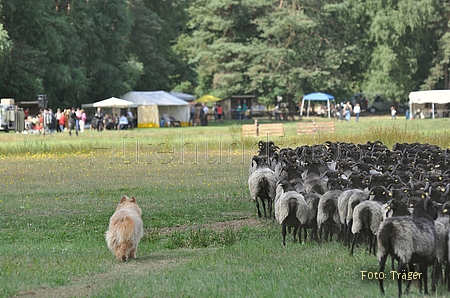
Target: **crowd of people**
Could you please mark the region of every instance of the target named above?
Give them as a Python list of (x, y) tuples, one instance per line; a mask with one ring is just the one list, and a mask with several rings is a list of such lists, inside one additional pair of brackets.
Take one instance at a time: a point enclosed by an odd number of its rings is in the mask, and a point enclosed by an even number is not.
[(217, 122), (223, 123), (224, 111), (222, 105), (217, 103), (218, 104), (213, 105), (211, 109), (204, 103), (200, 104), (192, 103), (190, 105), (190, 113), (189, 126), (197, 126), (195, 125), (208, 126), (208, 117), (210, 114), (210, 110), (213, 117), (214, 121)]
[(29, 111), (27, 108), (24, 112), (25, 118), (25, 132), (50, 133), (59, 133), (68, 132), (70, 136), (74, 130), (75, 135), (77, 135), (84, 132), (86, 127), (100, 132), (106, 129), (109, 130), (117, 130), (132, 129), (134, 120), (132, 113), (129, 111), (125, 113), (120, 117), (116, 114), (115, 115), (103, 114), (102, 109), (98, 107), (88, 127), (86, 124), (87, 122), (87, 116), (84, 109), (71, 107), (73, 108), (61, 110), (59, 107), (55, 114), (51, 108), (41, 109), (36, 116), (29, 115)]

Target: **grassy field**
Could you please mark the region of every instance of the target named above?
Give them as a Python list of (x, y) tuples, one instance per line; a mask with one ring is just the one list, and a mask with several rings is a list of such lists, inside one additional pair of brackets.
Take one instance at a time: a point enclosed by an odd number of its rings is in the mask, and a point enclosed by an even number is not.
[[(247, 181), (249, 160), (256, 151), (257, 139), (241, 139), (239, 123), (212, 124), (207, 127), (145, 129), (105, 132), (87, 131), (78, 137), (62, 134), (44, 135), (0, 134), (0, 169), (2, 192), (0, 199), (0, 297), (251, 297), (259, 296), (268, 297), (380, 297), (377, 280), (362, 279), (361, 271), (377, 271), (377, 259), (359, 247), (351, 258), (348, 250), (339, 243), (293, 243), (290, 237), (286, 248), (281, 246), (281, 228), (272, 219), (257, 219), (256, 208), (249, 198)], [(273, 139), (281, 147), (293, 147), (333, 140), (362, 143), (379, 139), (390, 146), (397, 142), (424, 142), (449, 148), (450, 119), (408, 121), (399, 118), (394, 122), (388, 117), (368, 117), (361, 117), (360, 122), (337, 122), (335, 135), (299, 136), (295, 134), (296, 122), (285, 122), (286, 137)], [(139, 246), (136, 260), (119, 264), (108, 250), (104, 238), (109, 219), (122, 195), (135, 195), (143, 212), (145, 234)], [(396, 295), (397, 285), (391, 278), (385, 281), (387, 297)], [(449, 293), (440, 285), (436, 297), (446, 297)], [(418, 287), (413, 285), (411, 297), (418, 295)]]

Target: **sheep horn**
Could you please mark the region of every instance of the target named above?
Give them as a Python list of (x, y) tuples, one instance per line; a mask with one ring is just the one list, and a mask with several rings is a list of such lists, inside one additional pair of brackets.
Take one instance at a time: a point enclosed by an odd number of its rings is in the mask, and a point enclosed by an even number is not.
[(431, 202), (431, 198), (430, 197), (426, 197), (424, 201), (424, 206), (423, 206), (425, 211), (427, 211), (428, 204)]

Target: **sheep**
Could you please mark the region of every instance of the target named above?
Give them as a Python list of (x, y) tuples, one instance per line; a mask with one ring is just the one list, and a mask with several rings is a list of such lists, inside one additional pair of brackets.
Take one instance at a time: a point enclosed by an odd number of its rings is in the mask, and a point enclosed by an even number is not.
[(319, 241), (317, 231), (318, 230), (317, 225), (317, 220), (318, 206), (320, 199), (322, 195), (316, 193), (313, 193), (309, 194), (304, 194), (304, 198), (308, 206), (309, 210), (309, 215), (307, 223), (303, 225), (304, 235), (305, 242), (307, 239), (307, 229), (311, 227), (311, 239), (312, 239), (318, 242)]
[[(427, 273), (428, 265), (434, 263), (435, 255), (434, 247), (436, 238), (434, 220), (437, 216), (436, 210), (433, 207), (432, 201), (428, 198), (426, 198), (416, 204), (412, 218), (405, 216), (388, 218), (381, 223), (377, 236), (378, 248), (377, 257), (379, 264), (379, 272), (384, 272), (386, 260), (389, 255), (398, 261), (398, 272), (402, 272), (406, 271), (406, 266), (408, 263), (411, 271), (414, 263), (419, 263), (420, 270), (423, 275), (425, 294), (428, 294), (427, 279)], [(400, 298), (402, 291), (402, 279), (398, 278), (398, 295)], [(380, 292), (384, 295), (383, 279), (379, 278)], [(406, 291), (409, 291), (410, 282), (408, 283)]]
[(449, 212), (450, 202), (447, 202), (442, 205), (434, 203), (439, 207), (438, 217), (435, 221), (436, 239), (436, 260), (435, 267), (436, 281), (440, 278), (442, 279), (442, 265), (445, 264), (445, 268), (446, 276), (448, 279), (449, 268), (447, 259), (448, 257), (448, 245), (449, 235), (450, 219)]
[(309, 209), (303, 196), (295, 191), (292, 185), (287, 181), (282, 181), (278, 184), (283, 188), (283, 192), (280, 196), (275, 202), (275, 217), (278, 223), (282, 225), (283, 246), (286, 247), (286, 227), (294, 228), (293, 235), (295, 240), (297, 232), (298, 233), (299, 243), (301, 243), (301, 235), (302, 225), (306, 224), (308, 220), (309, 214)]
[(363, 190), (357, 189), (347, 189), (349, 190), (344, 190), (341, 194), (338, 199), (338, 209), (340, 221), (342, 227), (342, 231), (344, 240), (344, 245), (348, 244), (347, 224), (348, 202), (350, 198), (351, 197), (356, 193), (364, 192)]
[[(278, 151), (279, 147), (275, 145), (273, 141), (264, 142), (262, 140), (258, 142), (258, 155), (255, 155), (261, 157), (265, 157), (267, 162), (269, 163), (269, 166), (272, 170), (272, 165), (270, 164), (272, 156)], [(250, 165), (249, 170), (249, 175), (250, 175), (257, 169), (257, 165), (252, 162)]]
[(275, 191), (277, 179), (275, 173), (271, 170), (266, 162), (264, 157), (254, 156), (252, 160), (256, 165), (255, 169), (249, 177), (248, 182), (251, 198), (255, 203), (257, 208), (258, 214), (260, 218), (262, 217), (261, 212), (259, 206), (258, 198), (260, 199), (263, 206), (264, 212), (264, 216), (267, 218), (265, 201), (267, 200), (269, 217), (271, 216), (272, 212), (272, 204), (275, 197)]
[(353, 255), (355, 245), (358, 239), (358, 234), (366, 234), (369, 238), (369, 255), (372, 249), (375, 256), (376, 236), (378, 232), (378, 229), (382, 220), (381, 205), (378, 201), (361, 201), (354, 209), (353, 214), (353, 221), (351, 231), (353, 234), (353, 238), (350, 255)]
[(325, 238), (327, 241), (328, 235), (330, 236), (330, 241), (332, 240), (333, 230), (333, 226), (340, 226), (340, 220), (338, 210), (338, 199), (342, 192), (342, 190), (340, 187), (341, 179), (329, 179), (328, 183), (330, 190), (324, 193), (319, 201), (317, 217), (317, 223), (319, 231), (319, 236), (321, 240), (322, 236), (322, 225), (326, 225), (325, 234)]

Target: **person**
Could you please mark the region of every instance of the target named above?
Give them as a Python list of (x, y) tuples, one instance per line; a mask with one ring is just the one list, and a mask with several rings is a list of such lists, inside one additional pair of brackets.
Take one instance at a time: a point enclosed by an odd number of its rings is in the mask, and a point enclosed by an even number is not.
[(61, 114), (58, 122), (59, 126), (59, 130), (62, 134), (64, 132), (65, 124), (65, 114), (63, 111)]
[(344, 105), (344, 109), (345, 117), (346, 121), (350, 121), (352, 111), (352, 107), (349, 101), (348, 100), (345, 106)]
[(280, 115), (281, 111), (280, 110), (279, 105), (276, 105), (274, 109), (274, 112), (275, 120), (280, 120)]
[(343, 109), (341, 104), (337, 104), (337, 105), (336, 109), (337, 107), (338, 119), (340, 121), (342, 121), (343, 117)]
[(396, 120), (396, 110), (394, 106), (391, 106), (390, 111), (391, 109), (391, 118), (392, 120)]
[(240, 120), (242, 119), (242, 106), (240, 100), (238, 100), (237, 105), (236, 111), (237, 113), (237, 119)]
[(119, 123), (120, 119), (117, 114), (117, 112), (114, 116), (114, 130), (117, 130), (118, 128)]
[(354, 113), (356, 118), (356, 122), (360, 121), (359, 120), (360, 112), (361, 112), (361, 108), (359, 103), (356, 103), (356, 104), (353, 110)]
[(104, 117), (100, 107), (99, 108), (98, 106), (97, 111), (95, 114), (95, 118), (97, 118), (97, 123), (96, 127), (98, 132), (101, 132), (103, 129), (103, 125)]
[(56, 117), (56, 127), (57, 125), (56, 131), (58, 132), (62, 132), (60, 128), (61, 126), (60, 127), (60, 122), (61, 116), (64, 114), (62, 113), (60, 108), (57, 108), (57, 111), (55, 115)]
[(165, 116), (161, 117), (160, 122), (160, 127), (164, 127), (166, 123), (165, 117), (163, 117)]
[(217, 122), (218, 120), (217, 104), (216, 104), (212, 107), (212, 111), (214, 116), (214, 121)]
[[(244, 116), (244, 119), (247, 119), (247, 117), (245, 113), (246, 113), (247, 109), (247, 105), (246, 100), (243, 100), (242, 108), (241, 113), (242, 114), (243, 112)], [(243, 117), (239, 118), (242, 119), (242, 118)]]
[(81, 108), (80, 113), (80, 117), (79, 121), (80, 133), (83, 133), (84, 131), (85, 125), (87, 118), (86, 114), (83, 108), (82, 110)]
[(204, 113), (203, 120), (203, 125), (206, 126), (208, 125), (208, 115), (209, 109), (206, 104), (205, 105), (204, 103), (202, 108)]
[(217, 106), (217, 110), (218, 120), (220, 123), (223, 123), (223, 109), (219, 103)]
[(128, 123), (130, 129), (133, 129), (134, 127), (134, 118), (132, 113), (131, 110), (128, 110), (126, 116), (128, 120), (129, 125)]
[(26, 108), (24, 112), (24, 119), (28, 119), (29, 115), (29, 108)]
[(80, 130), (80, 124), (79, 122), (81, 118), (81, 112), (80, 108), (77, 108), (76, 111), (76, 125), (79, 132)]
[(43, 122), (44, 132), (51, 132), (51, 115), (47, 109), (44, 109), (43, 114)]
[(192, 126), (196, 125), (195, 124), (195, 116), (196, 108), (194, 103), (191, 103), (190, 106), (190, 115), (189, 124), (190, 126), (192, 121)]
[(119, 122), (119, 128), (120, 130), (124, 130), (128, 129), (129, 123), (128, 119), (126, 114), (124, 114), (120, 117)]
[(251, 109), (249, 108), (245, 110), (244, 115), (244, 119), (249, 119), (251, 115)]
[(205, 125), (204, 122), (205, 115), (203, 107), (204, 105), (203, 103), (202, 106), (199, 111), (199, 115), (200, 121), (201, 126), (204, 126)]
[(71, 131), (73, 130), (71, 129), (75, 129), (76, 134), (78, 137), (78, 128), (76, 124), (77, 124), (77, 117), (75, 108), (73, 107), (70, 112), (69, 115), (69, 133), (70, 137), (72, 135)]

